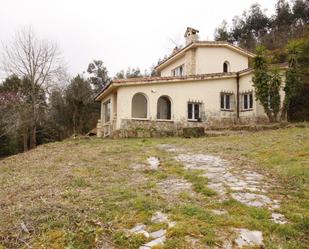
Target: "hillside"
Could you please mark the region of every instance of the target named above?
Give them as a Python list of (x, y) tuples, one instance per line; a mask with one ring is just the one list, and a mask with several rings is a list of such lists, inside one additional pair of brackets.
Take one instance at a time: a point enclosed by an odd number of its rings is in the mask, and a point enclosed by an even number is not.
[(160, 248), (235, 248), (242, 243), (240, 235), (255, 231), (256, 243), (262, 243), (267, 248), (309, 248), (309, 128), (289, 128), (277, 130), (217, 137), (208, 137), (197, 139), (170, 138), (152, 139), (103, 140), (99, 139), (72, 139), (43, 145), (29, 152), (10, 157), (0, 161), (0, 248), (137, 248), (156, 238)]

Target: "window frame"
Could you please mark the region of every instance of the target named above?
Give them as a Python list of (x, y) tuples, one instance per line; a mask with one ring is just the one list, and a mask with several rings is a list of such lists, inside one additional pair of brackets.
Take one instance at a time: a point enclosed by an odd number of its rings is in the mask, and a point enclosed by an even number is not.
[[(179, 76), (183, 76), (184, 74), (184, 64), (181, 65), (171, 70), (172, 76), (176, 77)], [(179, 69), (179, 73), (177, 73), (178, 71)]]
[[(224, 61), (223, 64), (223, 73), (227, 73), (230, 72), (230, 65), (229, 61)], [(226, 66), (226, 72), (225, 69), (225, 64)]]
[[(223, 111), (233, 111), (232, 104), (233, 93), (221, 93), (220, 96), (220, 110)], [(229, 108), (227, 108), (227, 95), (229, 98)], [(223, 108), (222, 105), (222, 97), (223, 99)]]
[[(202, 110), (201, 112), (202, 107), (202, 103), (200, 102), (193, 102), (189, 101), (188, 103), (187, 101), (187, 120), (193, 122), (201, 122), (201, 116)], [(198, 107), (198, 117), (194, 116), (196, 115), (196, 111), (195, 109), (197, 105)], [(190, 111), (189, 105), (193, 106), (191, 107), (191, 118), (189, 118), (189, 112), (190, 114), (189, 109)]]
[[(103, 110), (104, 116), (103, 114), (104, 119), (104, 123), (107, 123), (111, 121), (111, 99), (109, 99), (104, 102), (103, 103)], [(108, 112), (108, 116), (107, 114)]]
[(253, 92), (249, 92), (247, 93), (243, 93), (242, 96), (242, 111), (252, 111), (253, 109), (253, 101), (254, 103), (253, 96)]

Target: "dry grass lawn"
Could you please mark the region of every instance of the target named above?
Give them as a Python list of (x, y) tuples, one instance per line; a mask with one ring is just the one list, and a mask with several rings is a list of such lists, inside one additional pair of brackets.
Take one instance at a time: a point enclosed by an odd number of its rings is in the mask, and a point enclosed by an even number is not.
[[(67, 248), (71, 249), (104, 248), (137, 248), (147, 240), (142, 235), (128, 235), (126, 231), (138, 223), (147, 223), (154, 232), (167, 224), (151, 224), (150, 217), (157, 211), (165, 212), (177, 223), (175, 227), (168, 229), (166, 242), (163, 248), (190, 248), (187, 237), (195, 238), (203, 248), (220, 248), (223, 237), (232, 236), (231, 228), (244, 227), (249, 229), (263, 231), (265, 248), (309, 248), (309, 128), (290, 128), (286, 129), (217, 137), (209, 137), (189, 139), (179, 138), (108, 140), (96, 139), (70, 139), (60, 142), (43, 145), (32, 151), (7, 158), (0, 162), (0, 248), (43, 248), (54, 249)], [(187, 151), (218, 155), (240, 167), (252, 169), (264, 175), (274, 184), (269, 195), (281, 201), (280, 211), (290, 221), (282, 226), (271, 221), (269, 211), (263, 208), (248, 207), (232, 199), (219, 202), (215, 192), (207, 188), (207, 179), (200, 176), (198, 172), (185, 170), (172, 154), (160, 149), (159, 144), (172, 144)], [(160, 187), (166, 179), (185, 179), (192, 183), (192, 190), (185, 191), (167, 197)], [(133, 164), (146, 164), (149, 156), (157, 156), (161, 162), (158, 171), (132, 168)], [(229, 213), (225, 215), (215, 215), (210, 211), (214, 209), (224, 209)]]

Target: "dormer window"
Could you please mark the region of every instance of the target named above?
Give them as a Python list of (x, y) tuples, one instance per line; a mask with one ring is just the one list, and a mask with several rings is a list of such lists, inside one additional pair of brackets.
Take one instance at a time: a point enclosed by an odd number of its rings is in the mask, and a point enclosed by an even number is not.
[(226, 73), (230, 71), (230, 67), (229, 69), (230, 66), (228, 61), (225, 61), (223, 64), (223, 72)]
[(172, 76), (180, 76), (184, 75), (184, 65), (182, 65), (176, 68), (171, 71), (172, 72)]

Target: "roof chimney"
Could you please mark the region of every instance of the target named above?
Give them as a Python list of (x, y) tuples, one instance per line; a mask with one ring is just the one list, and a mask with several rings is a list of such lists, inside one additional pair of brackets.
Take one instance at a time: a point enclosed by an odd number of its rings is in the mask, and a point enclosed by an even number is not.
[(198, 36), (199, 30), (193, 29), (195, 28), (187, 27), (184, 37), (186, 38), (186, 45), (187, 45), (193, 42), (198, 41), (199, 37)]

